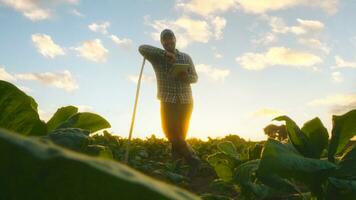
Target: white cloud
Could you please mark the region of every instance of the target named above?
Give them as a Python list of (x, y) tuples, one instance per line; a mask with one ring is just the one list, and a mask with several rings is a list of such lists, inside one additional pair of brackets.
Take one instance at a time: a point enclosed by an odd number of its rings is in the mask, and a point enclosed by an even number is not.
[(250, 70), (261, 70), (268, 67), (276, 65), (282, 65), (294, 67), (310, 67), (318, 63), (322, 62), (321, 58), (315, 55), (309, 53), (291, 49), (283, 47), (271, 47), (267, 52), (261, 53), (251, 53), (253, 52), (246, 53), (241, 56), (236, 58), (236, 61), (244, 68)]
[[(319, 7), (321, 8), (329, 14), (334, 14), (338, 11), (338, 7), (340, 0), (315, 0), (311, 2), (311, 5), (315, 7)], [(305, 0), (307, 5), (311, 1), (306, 0)]]
[(72, 4), (79, 4), (79, 1), (81, 0), (52, 0), (55, 2), (62, 2)]
[(266, 108), (262, 108), (251, 113), (251, 117), (255, 118), (258, 117), (276, 117), (284, 114), (286, 112), (277, 109), (265, 107)]
[(324, 30), (325, 25), (321, 22), (316, 20), (309, 20), (297, 19), (298, 25), (296, 26), (287, 26), (282, 18), (278, 17), (271, 17), (269, 23), (269, 25), (272, 27), (272, 31), (276, 33), (283, 33), (281, 34), (292, 33), (297, 35), (316, 34), (317, 34)]
[[(303, 31), (303, 33), (314, 32), (318, 32), (323, 30), (325, 26), (322, 22), (315, 20), (306, 20), (300, 19), (298, 18), (297, 20), (299, 24), (299, 25), (297, 29), (300, 27)], [(293, 27), (292, 28), (293, 30)]]
[(195, 66), (197, 72), (203, 73), (210, 78), (217, 81), (221, 80), (223, 81), (230, 73), (231, 72), (227, 69), (221, 69), (214, 67), (210, 65), (203, 64), (199, 64)]
[(76, 105), (77, 109), (78, 107), (78, 112), (93, 112), (93, 107), (92, 106), (84, 105)]
[[(141, 81), (144, 82), (148, 82), (152, 83), (155, 82), (156, 79), (155, 76), (151, 75), (142, 74), (142, 78)], [(140, 75), (129, 75), (128, 74), (127, 79), (130, 81), (136, 84), (137, 84), (139, 76)]]
[(107, 30), (110, 26), (110, 22), (103, 22), (101, 23), (93, 23), (89, 25), (88, 26), (89, 29), (94, 32), (98, 32), (103, 34), (107, 34), (108, 32)]
[(225, 18), (217, 16), (218, 17), (214, 17), (211, 22), (212, 22), (212, 24), (214, 28), (214, 33), (215, 39), (222, 39), (222, 30), (225, 28), (226, 24), (227, 23)]
[(54, 42), (50, 36), (45, 34), (33, 34), (32, 36), (32, 40), (34, 43), (37, 49), (42, 55), (46, 57), (53, 58), (60, 55), (64, 55), (65, 53), (63, 49), (58, 45), (55, 43)]
[(180, 18), (174, 22), (176, 26), (180, 28), (185, 30), (188, 36), (193, 39), (200, 42), (208, 42), (211, 36), (211, 31), (209, 30), (209, 26), (207, 22), (206, 21), (198, 20), (194, 20), (190, 18), (186, 17), (181, 17), (183, 18)]
[(335, 56), (335, 60), (336, 66), (332, 67), (333, 68), (356, 68), (356, 61), (347, 61), (342, 58), (339, 56)]
[(110, 35), (110, 39), (116, 44), (121, 47), (126, 48), (131, 48), (132, 46), (132, 40), (127, 38), (120, 38), (115, 35)]
[(252, 42), (253, 43), (257, 45), (263, 44), (261, 45), (267, 45), (277, 41), (278, 39), (274, 33), (269, 33), (271, 32), (264, 34), (263, 36), (257, 39), (253, 39)]
[(42, 83), (43, 84), (47, 85), (66, 90), (67, 91), (73, 91), (79, 88), (71, 73), (69, 71), (65, 70), (66, 71), (55, 73), (50, 72), (38, 73), (30, 73), (16, 74), (16, 78), (20, 80), (29, 80), (38, 81)]
[(331, 95), (324, 98), (316, 99), (311, 101), (306, 105), (313, 106), (346, 106), (352, 103), (356, 102), (356, 94), (337, 94), (335, 95)]
[(6, 71), (4, 67), (0, 67), (0, 80), (5, 80), (3, 81), (11, 82), (16, 81), (16, 78), (12, 75)]
[(332, 72), (331, 77), (332, 75), (332, 80), (335, 82), (343, 82), (344, 79), (342, 75), (339, 71), (335, 71), (337, 72)]
[(177, 39), (177, 48), (184, 48), (193, 42), (207, 43), (211, 38), (222, 39), (222, 30), (226, 24), (226, 20), (224, 18), (218, 17), (213, 18), (213, 20), (196, 20), (186, 16), (181, 17), (176, 20), (165, 20), (167, 19), (160, 20), (156, 20), (152, 21), (149, 16), (145, 16), (145, 23), (150, 26), (155, 30), (151, 35), (153, 39), (159, 41), (160, 39), (160, 32), (164, 29), (168, 28), (174, 31), (175, 35)]
[[(278, 17), (269, 17), (265, 15), (265, 19), (269, 20), (269, 23), (272, 29), (272, 32), (276, 34), (286, 34), (291, 33), (297, 36), (298, 37), (298, 41), (299, 43), (308, 47), (314, 49), (320, 50), (326, 54), (330, 53), (331, 49), (332, 48), (328, 47), (326, 43), (321, 42), (319, 38), (325, 27), (325, 26), (322, 22), (315, 20), (309, 20), (297, 19), (298, 25), (294, 26), (287, 26), (282, 18)], [(260, 41), (263, 42), (264, 40)]]
[(311, 1), (307, 0), (269, 0), (261, 1), (263, 0), (236, 0), (241, 8), (242, 9), (246, 12), (251, 13), (258, 14), (262, 14), (271, 11), (281, 10), (297, 6), (302, 6), (317, 7), (321, 8), (325, 11), (330, 14), (334, 14), (337, 12), (339, 0), (315, 0)]
[(214, 46), (210, 48), (213, 50), (214, 56), (215, 58), (219, 59), (223, 58), (223, 55), (219, 52), (218, 52), (216, 47)]
[[(334, 114), (340, 115), (350, 111), (356, 109), (356, 98), (355, 101), (352, 102), (346, 105), (338, 106), (332, 106), (332, 108), (330, 110), (331, 113)], [(356, 138), (356, 137), (354, 137), (354, 141)]]
[(77, 16), (80, 17), (85, 17), (85, 15), (81, 13), (81, 12), (76, 9), (72, 9), (71, 11), (70, 9), (70, 13), (72, 13), (72, 14)]
[(19, 12), (20, 12), (27, 18), (33, 21), (45, 20), (51, 18), (52, 14), (51, 10), (45, 7), (50, 5), (55, 6), (59, 4), (77, 4), (79, 0), (51, 0), (47, 1), (31, 0), (0, 0), (0, 3), (12, 8)]
[(266, 13), (270, 11), (284, 10), (285, 9), (298, 6), (305, 6), (315, 8), (320, 8), (329, 14), (335, 14), (338, 9), (339, 0), (312, 0), (314, 1), (306, 0), (263, 0), (202, 0), (178, 0), (176, 5), (178, 8), (182, 8), (185, 12), (189, 12), (197, 14), (203, 16), (216, 15), (214, 14), (222, 13), (239, 8), (247, 13), (260, 14)]
[(92, 40), (84, 41), (79, 47), (75, 47), (74, 50), (76, 50), (79, 52), (79, 56), (95, 62), (104, 62), (106, 61), (106, 57), (109, 51), (103, 46), (100, 39), (94, 39)]
[(214, 55), (214, 57), (219, 59), (223, 58), (223, 55), (217, 52), (215, 52)]
[(182, 9), (187, 12), (190, 12), (204, 16), (206, 16), (218, 13), (222, 13), (234, 8), (236, 8), (236, 0), (179, 0), (177, 4), (177, 7), (183, 8)]
[(50, 18), (51, 14), (49, 10), (47, 9), (43, 9), (39, 3), (39, 1), (33, 0), (0, 0), (2, 3), (20, 12), (26, 17), (33, 21), (43, 20), (46, 19)]
[(347, 94), (337, 94), (331, 95), (321, 98), (315, 99), (307, 103), (308, 106), (319, 107), (326, 107), (329, 109), (329, 113), (335, 115), (340, 115), (352, 110), (356, 109), (356, 93), (351, 93)]
[(311, 38), (305, 39), (301, 38), (297, 41), (299, 41), (299, 43), (303, 44), (311, 48), (318, 49), (322, 51), (326, 54), (329, 54), (331, 50), (331, 48), (326, 45), (327, 44), (321, 42), (319, 39)]

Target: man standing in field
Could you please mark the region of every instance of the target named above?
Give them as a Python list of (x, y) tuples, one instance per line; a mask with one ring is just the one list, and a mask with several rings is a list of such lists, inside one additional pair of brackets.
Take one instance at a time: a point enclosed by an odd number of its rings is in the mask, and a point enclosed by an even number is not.
[[(160, 39), (163, 49), (148, 45), (142, 45), (139, 47), (139, 51), (152, 65), (156, 74), (157, 84), (157, 97), (160, 101), (161, 120), (163, 132), (171, 143), (172, 147), (172, 158), (176, 161), (183, 157), (192, 168), (194, 171), (198, 168), (201, 162), (200, 160), (193, 150), (185, 140), (189, 125), (191, 115), (193, 108), (193, 101), (192, 92), (190, 84), (197, 82), (198, 78), (194, 65), (191, 58), (188, 54), (179, 51), (175, 48), (176, 44), (176, 39), (174, 34), (170, 29), (166, 29), (161, 32)], [(169, 72), (174, 63), (185, 64), (189, 64), (190, 66), (188, 71), (183, 71), (176, 77), (171, 76)]]

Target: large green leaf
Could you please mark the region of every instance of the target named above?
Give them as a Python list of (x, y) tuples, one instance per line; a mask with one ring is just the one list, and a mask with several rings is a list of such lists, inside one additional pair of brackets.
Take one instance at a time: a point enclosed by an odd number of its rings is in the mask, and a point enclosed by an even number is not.
[[(262, 153), (262, 155), (258, 170), (257, 172), (259, 177), (279, 176), (279, 177), (292, 180), (293, 179), (297, 180), (303, 183), (311, 189), (315, 193), (320, 192), (321, 183), (325, 181), (328, 175), (334, 171), (336, 167), (333, 163), (323, 160), (313, 159), (304, 157), (292, 149), (281, 143), (275, 140), (269, 139), (266, 143)], [(264, 184), (269, 185), (267, 180)]]
[(218, 149), (225, 154), (237, 159), (239, 159), (239, 154), (237, 152), (235, 145), (230, 141), (224, 141), (219, 143), (218, 142), (217, 147)]
[(234, 161), (231, 157), (221, 152), (217, 152), (217, 153), (210, 155), (207, 158), (208, 163), (213, 167), (218, 177), (225, 181), (231, 181), (233, 177)]
[(349, 179), (351, 179), (356, 180), (356, 146), (354, 145), (355, 146), (350, 146), (346, 151), (342, 157), (339, 163), (338, 168), (336, 171), (334, 176), (338, 178)]
[(304, 124), (301, 130), (307, 137), (309, 142), (311, 145), (313, 153), (313, 158), (320, 158), (320, 156), (322, 152), (326, 147), (327, 149), (328, 142), (328, 138), (329, 138), (327, 130), (324, 126), (321, 121), (318, 117), (315, 118), (309, 121)]
[(215, 165), (214, 168), (215, 171), (218, 176), (218, 177), (227, 182), (232, 180), (233, 176), (233, 169), (230, 167), (225, 163), (219, 163)]
[(274, 120), (281, 121), (285, 121), (286, 123), (286, 127), (289, 139), (295, 148), (303, 155), (307, 157), (315, 157), (312, 145), (311, 144), (309, 141), (307, 136), (303, 133), (295, 122), (287, 116), (280, 116), (273, 119)]
[(0, 130), (0, 181), (1, 199), (34, 199), (39, 200), (56, 199), (77, 200), (120, 199), (175, 200), (188, 200), (199, 199), (198, 197), (184, 190), (153, 179), (141, 173), (115, 161), (88, 156), (64, 149), (50, 143), (44, 143), (39, 141), (35, 138), (27, 138), (16, 134), (12, 134), (4, 130)]
[(33, 98), (27, 95), (12, 84), (5, 81), (0, 81), (0, 127), (25, 135), (42, 135), (46, 134), (46, 124), (40, 120), (37, 110), (37, 104)]
[(337, 116), (333, 115), (333, 123), (332, 134), (330, 143), (328, 153), (329, 160), (334, 160), (334, 155), (341, 152), (345, 146), (349, 141), (352, 137), (356, 135), (356, 110), (353, 110), (348, 112), (343, 115)]
[(79, 128), (83, 129), (88, 130), (92, 133), (105, 128), (110, 128), (111, 126), (109, 122), (107, 121), (102, 117), (100, 115), (88, 112), (80, 112), (82, 113), (77, 113), (73, 115), (67, 120), (57, 127), (60, 128)]
[(78, 112), (78, 108), (74, 106), (65, 106), (67, 107), (62, 107), (57, 110), (56, 112), (47, 123), (47, 127), (48, 131), (49, 132), (55, 129), (62, 123), (69, 119), (70, 117)]

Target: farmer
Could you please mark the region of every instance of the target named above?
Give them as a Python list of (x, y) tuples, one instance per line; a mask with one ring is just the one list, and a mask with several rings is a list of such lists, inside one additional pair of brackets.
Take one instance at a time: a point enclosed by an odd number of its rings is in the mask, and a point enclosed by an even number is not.
[[(175, 48), (176, 44), (176, 39), (174, 33), (168, 29), (164, 29), (160, 35), (160, 40), (164, 50), (150, 45), (142, 45), (139, 47), (139, 51), (152, 65), (156, 74), (157, 84), (157, 97), (160, 101), (161, 120), (163, 132), (171, 143), (172, 147), (172, 158), (175, 162), (182, 158), (184, 158), (193, 169), (197, 169), (200, 166), (201, 162), (199, 158), (194, 151), (185, 140), (189, 126), (190, 119), (193, 108), (193, 103), (192, 92), (190, 84), (197, 82), (198, 78), (194, 65), (191, 58), (188, 54), (179, 51)], [(172, 68), (174, 63), (186, 64), (190, 64), (190, 67), (188, 71), (182, 71), (177, 77), (173, 77), (168, 71)]]

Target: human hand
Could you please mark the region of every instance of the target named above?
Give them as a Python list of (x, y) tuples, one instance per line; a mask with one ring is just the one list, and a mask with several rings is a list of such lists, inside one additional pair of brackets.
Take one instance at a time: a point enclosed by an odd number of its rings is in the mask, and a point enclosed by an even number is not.
[(176, 55), (174, 53), (167, 51), (165, 51), (165, 56), (168, 60), (170, 63), (175, 63), (176, 61)]
[(182, 81), (184, 81), (188, 79), (188, 72), (187, 71), (183, 71), (181, 72), (177, 75), (177, 78)]

